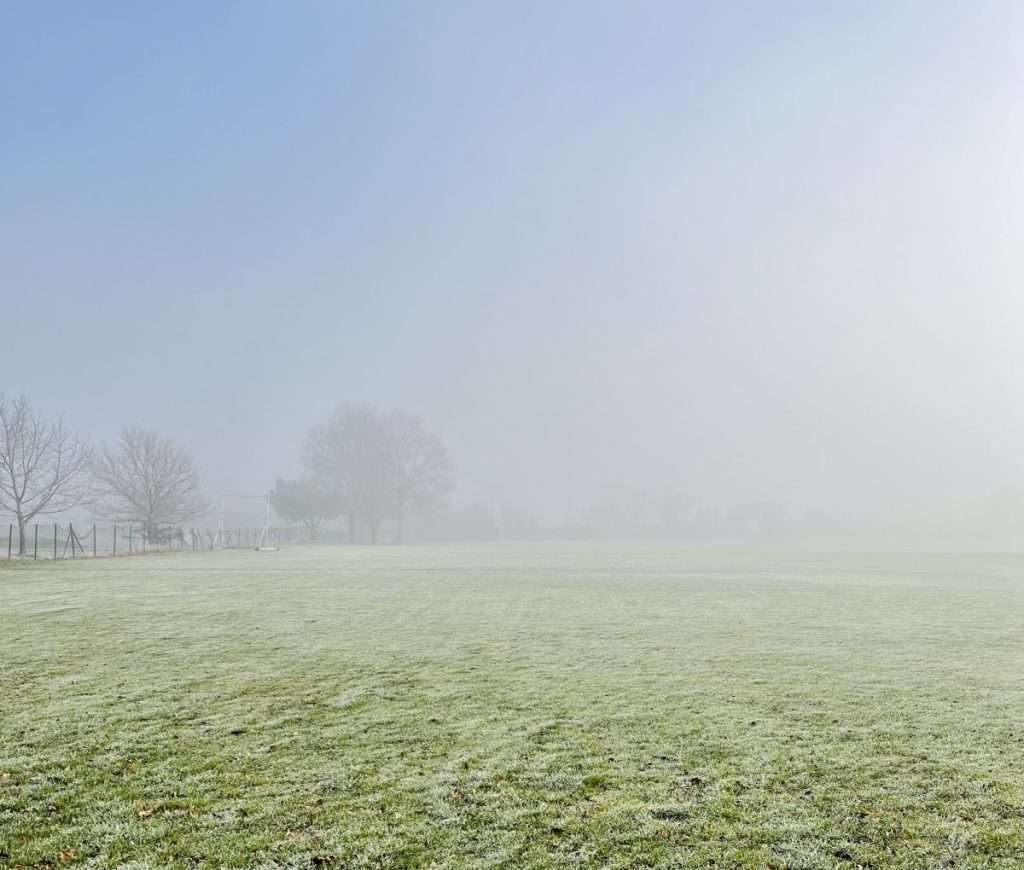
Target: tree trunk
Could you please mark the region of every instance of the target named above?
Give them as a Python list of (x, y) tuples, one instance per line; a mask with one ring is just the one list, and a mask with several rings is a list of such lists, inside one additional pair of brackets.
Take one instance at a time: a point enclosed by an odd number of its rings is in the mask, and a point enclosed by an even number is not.
[(19, 538), (18, 556), (27, 556), (26, 522), (24, 517), (19, 511), (17, 518)]

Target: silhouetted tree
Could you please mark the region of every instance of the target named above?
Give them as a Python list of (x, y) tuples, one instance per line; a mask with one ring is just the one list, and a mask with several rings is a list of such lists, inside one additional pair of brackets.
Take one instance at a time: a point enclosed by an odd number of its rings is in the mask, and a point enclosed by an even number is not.
[(270, 494), (271, 504), (278, 515), (289, 522), (303, 522), (311, 537), (315, 537), (323, 521), (333, 519), (343, 512), (345, 505), (341, 495), (330, 490), (317, 487), (314, 483), (307, 481), (288, 481), (278, 478), (274, 489)]
[(201, 484), (192, 453), (172, 439), (137, 426), (124, 428), (114, 447), (103, 447), (95, 456), (92, 466), (96, 489), (95, 509), (99, 515), (111, 520), (143, 523), (151, 537), (161, 523), (177, 524), (202, 515), (208, 510), (208, 504), (201, 494)]
[(365, 523), (373, 542), (377, 542), (380, 526), (386, 517), (395, 517), (397, 539), (401, 541), (406, 515), (411, 510), (426, 510), (452, 488), (452, 462), (441, 439), (427, 431), (419, 417), (399, 412), (381, 414), (367, 405), (343, 405), (336, 408), (327, 422), (313, 427), (307, 438), (302, 461), (316, 487), (332, 494), (348, 519), (350, 541), (354, 541), (357, 522)]
[(690, 506), (677, 490), (671, 487), (667, 487), (662, 491), (655, 504), (655, 508), (661, 533), (674, 537), (682, 534), (685, 530), (690, 511)]
[(372, 541), (376, 542), (380, 525), (386, 514), (388, 503), (388, 481), (387, 438), (381, 415), (367, 405), (343, 405), (336, 408), (326, 423), (315, 426), (308, 435), (303, 456), (303, 463), (317, 485), (334, 495), (345, 508), (340, 512), (347, 516), (350, 542), (354, 542), (356, 522), (362, 519), (369, 529)]
[(445, 494), (453, 489), (453, 462), (444, 444), (438, 436), (426, 430), (421, 417), (394, 410), (383, 419), (386, 441), (389, 478), (394, 501), (397, 542), (402, 542), (404, 521), (407, 510), (429, 510)]
[(540, 527), (536, 516), (525, 508), (504, 501), (499, 508), (499, 515), (501, 536), (507, 540), (530, 540), (538, 537), (540, 533)]
[(65, 427), (62, 418), (49, 423), (35, 412), (24, 394), (12, 400), (0, 394), (0, 506), (14, 513), (19, 529), (18, 555), (26, 555), (26, 525), (38, 515), (59, 513), (75, 507), (88, 493), (88, 472), (91, 452), (88, 441)]

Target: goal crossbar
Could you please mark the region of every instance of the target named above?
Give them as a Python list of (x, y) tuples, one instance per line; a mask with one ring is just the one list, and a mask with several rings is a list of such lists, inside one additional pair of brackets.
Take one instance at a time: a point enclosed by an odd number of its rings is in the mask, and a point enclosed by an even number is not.
[(213, 549), (225, 549), (229, 547), (228, 541), (229, 537), (225, 519), (228, 499), (239, 500), (259, 500), (264, 502), (263, 518), (264, 522), (255, 547), (256, 551), (275, 551), (280, 550), (273, 538), (269, 521), (270, 507), (270, 495), (223, 495), (220, 515), (217, 529), (213, 542)]

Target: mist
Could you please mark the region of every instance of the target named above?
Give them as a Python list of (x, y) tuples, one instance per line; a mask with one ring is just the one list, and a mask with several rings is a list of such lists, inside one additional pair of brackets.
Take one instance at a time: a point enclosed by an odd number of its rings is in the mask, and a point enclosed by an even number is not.
[(522, 4), (497, 9), (465, 5), (230, 5), (190, 8), (8, 6), (0, 15), (2, 333), (0, 392), (21, 393), (102, 443), (133, 423), (155, 428), (194, 450), (206, 494), (267, 491), (278, 477), (301, 477), (304, 438), (341, 403), (419, 414), (444, 440), (456, 464), (451, 504), (518, 504), (552, 527), (611, 501), (676, 493), (687, 510), (769, 504), (851, 534), (1024, 537), (1024, 409), (1016, 390), (1024, 377), (1024, 297), (1021, 293), (1024, 207), (1023, 9), (1017, 4), (721, 4)]

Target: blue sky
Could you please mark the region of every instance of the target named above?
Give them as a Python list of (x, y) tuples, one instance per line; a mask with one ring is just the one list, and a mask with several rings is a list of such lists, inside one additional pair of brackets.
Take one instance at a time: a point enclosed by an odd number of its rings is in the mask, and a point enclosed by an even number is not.
[(1014, 3), (514, 3), (329, 3), (5, 4), (0, 10), (0, 202), (2, 281), (0, 391), (28, 393), (103, 441), (128, 422), (154, 426), (196, 447), (212, 491), (265, 488), (277, 474), (295, 474), (302, 434), (338, 401), (364, 401), (421, 412), (453, 445), (463, 497), (511, 498), (560, 516), (622, 481), (653, 489), (670, 483), (700, 500), (778, 499), (796, 506), (958, 503), (990, 488), (1024, 483), (1024, 417), (1007, 397), (1022, 376), (1020, 279), (1023, 9)]

